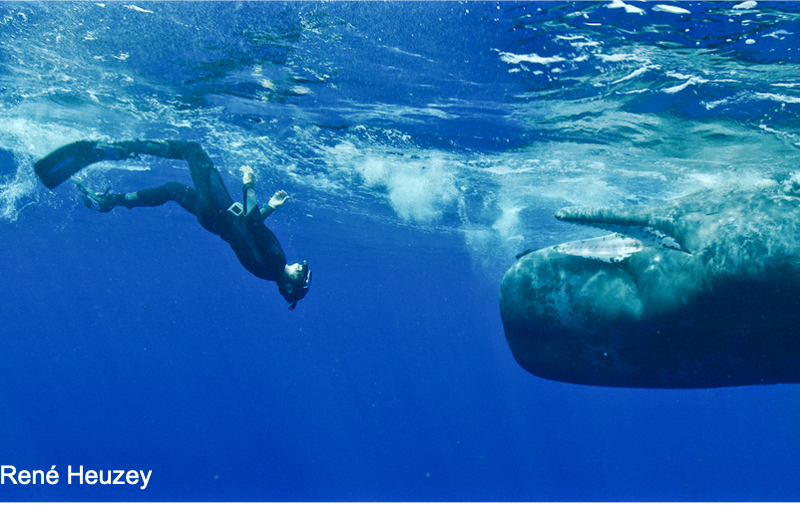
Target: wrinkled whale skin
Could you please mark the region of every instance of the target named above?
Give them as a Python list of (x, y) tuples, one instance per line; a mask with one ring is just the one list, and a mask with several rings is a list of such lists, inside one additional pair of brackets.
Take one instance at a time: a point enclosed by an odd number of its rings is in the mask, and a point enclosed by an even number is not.
[(567, 254), (550, 247), (524, 255), (507, 271), (501, 286), (500, 307), (506, 337), (516, 361), (527, 371), (542, 378), (587, 385), (648, 388), (702, 388), (800, 382), (800, 198), (775, 190), (762, 192), (697, 193), (655, 207), (575, 208), (559, 211), (558, 218), (582, 224), (613, 223), (640, 223), (655, 227), (675, 238), (685, 251), (648, 247), (615, 264)]

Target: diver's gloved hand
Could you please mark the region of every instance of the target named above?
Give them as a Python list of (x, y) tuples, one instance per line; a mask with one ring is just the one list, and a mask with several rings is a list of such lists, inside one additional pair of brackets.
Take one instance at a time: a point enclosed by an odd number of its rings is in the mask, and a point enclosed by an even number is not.
[(243, 180), (244, 185), (250, 184), (254, 182), (254, 172), (251, 167), (247, 165), (242, 165), (239, 170), (242, 174)]
[(106, 197), (110, 191), (110, 187), (106, 189), (103, 193), (99, 195), (87, 187), (81, 182), (75, 178), (71, 179), (81, 193), (82, 202), (85, 206), (99, 212), (110, 212), (115, 206)]
[(274, 210), (281, 206), (288, 200), (289, 196), (284, 190), (280, 190), (273, 195), (269, 200), (268, 205)]

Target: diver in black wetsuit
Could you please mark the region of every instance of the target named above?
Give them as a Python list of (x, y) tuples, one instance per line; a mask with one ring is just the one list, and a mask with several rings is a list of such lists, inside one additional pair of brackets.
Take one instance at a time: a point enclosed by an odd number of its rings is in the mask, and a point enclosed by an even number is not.
[(301, 264), (287, 265), (285, 255), (275, 234), (264, 225), (263, 220), (287, 201), (288, 195), (283, 191), (276, 192), (265, 207), (258, 208), (255, 195), (253, 170), (247, 166), (242, 167), (244, 190), (243, 205), (234, 201), (229, 194), (219, 173), (201, 146), (194, 142), (170, 140), (166, 141), (137, 140), (116, 142), (112, 144), (95, 143), (74, 158), (68, 160), (75, 168), (104, 160), (121, 160), (143, 154), (172, 159), (184, 159), (188, 164), (195, 188), (173, 181), (157, 187), (125, 194), (111, 193), (97, 194), (77, 180), (72, 179), (81, 192), (86, 206), (104, 213), (118, 206), (132, 207), (155, 207), (172, 200), (194, 215), (203, 227), (228, 242), (244, 267), (259, 278), (276, 282), (281, 295), (290, 303), (290, 311), (307, 294), (312, 275), (305, 261)]

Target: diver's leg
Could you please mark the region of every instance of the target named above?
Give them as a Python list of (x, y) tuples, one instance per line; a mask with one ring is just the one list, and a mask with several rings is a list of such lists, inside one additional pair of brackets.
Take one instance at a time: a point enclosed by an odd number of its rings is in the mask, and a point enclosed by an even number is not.
[(176, 159), (182, 159), (186, 161), (189, 167), (194, 185), (198, 193), (198, 201), (209, 205), (215, 210), (226, 210), (233, 202), (218, 171), (214, 166), (210, 158), (198, 143), (190, 141), (168, 140), (136, 140), (134, 141), (121, 141), (113, 144), (129, 153), (146, 154), (163, 158)]
[(205, 157), (210, 163), (210, 160), (198, 143), (190, 141), (168, 140), (135, 140), (131, 141), (118, 141), (111, 145), (128, 153), (145, 154), (163, 158), (176, 159), (183, 159), (188, 162), (190, 158)]
[(169, 182), (158, 187), (141, 190), (131, 193), (125, 194), (125, 206), (129, 208), (138, 207), (153, 207), (162, 205), (169, 201), (173, 201), (177, 203), (186, 210), (194, 215), (197, 215), (197, 193), (195, 189), (181, 183), (175, 182)]
[(156, 207), (170, 201), (176, 202), (192, 214), (197, 215), (197, 192), (192, 188), (179, 182), (169, 182), (161, 186), (125, 194), (106, 192), (102, 194), (97, 194), (78, 181), (74, 180), (77, 188), (83, 195), (84, 204), (88, 207), (101, 212), (107, 212), (118, 206), (124, 206), (130, 209), (134, 207)]
[[(166, 200), (174, 200), (195, 215), (202, 226), (213, 233), (220, 235), (227, 225), (227, 211), (233, 202), (219, 173), (210, 158), (198, 143), (189, 141), (169, 140), (136, 140), (132, 141), (119, 141), (107, 146), (118, 154), (120, 158), (128, 158), (135, 154), (144, 154), (171, 159), (184, 159), (189, 167), (194, 186), (191, 199), (185, 199), (173, 194)], [(162, 200), (138, 191), (136, 197), (123, 198), (111, 196), (106, 204), (105, 199), (93, 199), (87, 192), (83, 192), (86, 197), (84, 201), (88, 206), (103, 211), (109, 210), (119, 205), (130, 207), (158, 205)]]

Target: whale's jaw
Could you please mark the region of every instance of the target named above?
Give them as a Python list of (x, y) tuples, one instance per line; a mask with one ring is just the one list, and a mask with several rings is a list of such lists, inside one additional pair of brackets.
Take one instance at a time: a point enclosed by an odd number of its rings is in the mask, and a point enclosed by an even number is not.
[[(559, 210), (555, 216), (559, 220), (600, 229), (624, 236), (639, 242), (642, 247), (657, 247), (675, 250), (691, 254), (674, 236), (674, 227), (671, 221), (657, 218), (648, 208), (596, 207), (571, 207)], [(629, 252), (610, 257), (615, 259), (626, 258), (633, 253)], [(617, 241), (618, 245), (625, 251), (631, 250), (631, 246)]]

